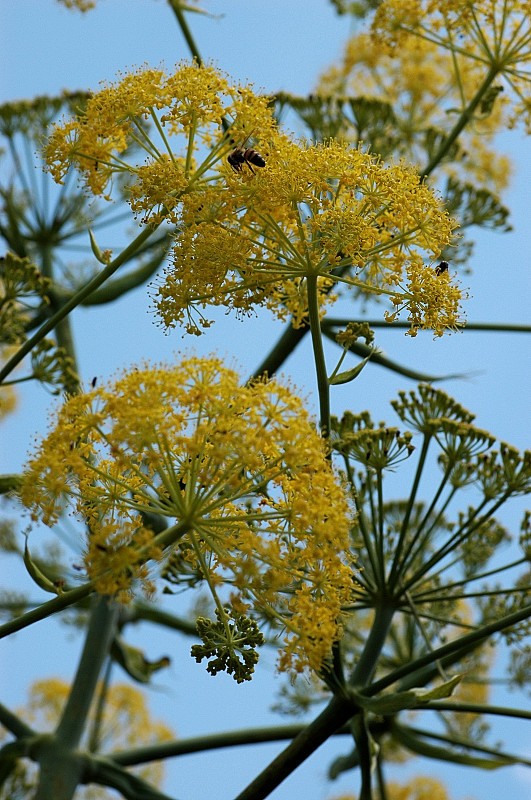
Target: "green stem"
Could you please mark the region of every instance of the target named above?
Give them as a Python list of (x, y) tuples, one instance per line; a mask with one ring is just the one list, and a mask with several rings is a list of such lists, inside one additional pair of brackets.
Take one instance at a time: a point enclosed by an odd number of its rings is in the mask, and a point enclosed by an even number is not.
[[(57, 324), (55, 328), (55, 334), (57, 345), (63, 349), (72, 361), (73, 369), (75, 374), (64, 388), (67, 393), (72, 394), (78, 392), (80, 387), (78, 366), (70, 321), (68, 317), (63, 317)], [(41, 251), (41, 266), (43, 274), (51, 280), (53, 286), (55, 276), (53, 270), (53, 249), (51, 245), (45, 245)], [(61, 307), (60, 301), (53, 290), (49, 292), (51, 308), (53, 312), (59, 311)]]
[(57, 740), (63, 743), (71, 749), (75, 749), (79, 743), (84, 730), (87, 718), (103, 664), (108, 655), (115, 632), (119, 606), (106, 597), (100, 596), (95, 599), (95, 603), (91, 616), (83, 650), (73, 684), (59, 723), (56, 730)]
[(108, 265), (70, 298), (40, 327), (32, 337), (28, 339), (4, 366), (0, 371), (0, 384), (31, 350), (39, 342), (63, 320), (66, 316), (96, 289), (100, 287), (138, 248), (156, 230), (152, 225), (147, 227), (123, 250), (121, 254)]
[(17, 716), (6, 707), (0, 703), (0, 724), (17, 738), (28, 738), (36, 735), (36, 732)]
[(169, 0), (169, 4), (177, 19), (179, 26), (191, 53), (193, 57), (200, 66), (202, 63), (202, 59), (190, 30), (186, 21), (185, 16), (181, 7), (180, 0)]
[(277, 342), (260, 365), (254, 372), (252, 377), (255, 378), (265, 375), (272, 377), (280, 368), (284, 363), (288, 357), (292, 354), (296, 347), (309, 331), (309, 326), (304, 326), (295, 330), (289, 322), (284, 331)]
[(414, 736), (421, 737), (425, 739), (431, 739), (442, 742), (447, 746), (452, 746), (487, 754), (496, 758), (507, 758), (509, 761), (523, 763), (530, 767), (531, 762), (526, 759), (504, 753), (497, 749), (492, 748), (480, 745), (458, 736), (449, 736), (440, 734), (410, 726), (402, 725), (401, 729)]
[(342, 696), (335, 696), (330, 702), (323, 712), (295, 738), (285, 750), (281, 753), (238, 795), (234, 800), (263, 800), (276, 788), (323, 743), (340, 729), (357, 710)]
[(353, 718), (351, 727), (358, 754), (361, 777), (361, 783), (359, 796), (359, 800), (373, 800), (372, 789), (372, 758), (370, 737), (367, 726), (364, 714), (358, 714)]
[(373, 696), (379, 693), (394, 683), (416, 672), (425, 666), (432, 665), (437, 661), (449, 656), (457, 660), (462, 650), (465, 654), (472, 647), (478, 646), (493, 634), (511, 627), (531, 617), (531, 603), (523, 608), (501, 618), (432, 651), (394, 670), (388, 675), (374, 683), (363, 692), (368, 696)]
[(86, 597), (94, 591), (92, 581), (81, 586), (61, 594), (52, 600), (44, 603), (38, 607), (7, 622), (0, 626), (0, 639), (25, 628), (32, 624), (48, 617), (78, 602)]
[(407, 509), (404, 515), (399, 538), (395, 552), (389, 578), (389, 586), (395, 586), (399, 576), (402, 552), (405, 545), (409, 527), (409, 522), (414, 506), (415, 500), (419, 486), (422, 473), (426, 460), (428, 450), (431, 439), (431, 435), (425, 433), (423, 439), (422, 447), (412, 488), (409, 496)]
[(492, 64), (484, 80), (467, 107), (461, 114), (454, 127), (450, 133), (444, 139), (439, 149), (426, 167), (421, 177), (423, 179), (429, 176), (447, 154), (465, 127), (472, 121), (474, 113), (491, 84), (499, 73), (499, 65)]
[(465, 713), (485, 714), (531, 720), (531, 711), (509, 707), (495, 706), (461, 702), (457, 701), (453, 702), (449, 701), (433, 701), (420, 706), (415, 710), (457, 711)]
[[(462, 329), (463, 332), (470, 331), (513, 332), (522, 333), (531, 333), (531, 326), (527, 324), (522, 324), (467, 322), (466, 326)], [(371, 328), (402, 329), (408, 329), (411, 327), (409, 322), (395, 322), (389, 323), (383, 320), (370, 319), (366, 320), (364, 319)], [(327, 317), (322, 324), (323, 329), (325, 333), (329, 330), (333, 332), (333, 328), (342, 328), (352, 321), (348, 318), (339, 318)]]
[(33, 756), (40, 764), (39, 780), (34, 800), (72, 800), (79, 784), (84, 781), (86, 765), (84, 759), (77, 750), (82, 736), (103, 663), (108, 654), (115, 631), (115, 627), (118, 611), (118, 606), (105, 597), (98, 597), (93, 608), (82, 654), (71, 690), (54, 735), (41, 737), (35, 748)]
[(350, 685), (357, 688), (363, 688), (371, 679), (376, 668), (377, 662), (389, 630), (395, 610), (393, 606), (386, 604), (382, 604), (376, 610), (375, 615), (370, 632), (359, 660), (350, 678)]
[[(295, 724), (279, 726), (270, 726), (262, 728), (252, 728), (198, 736), (185, 739), (181, 739), (109, 754), (109, 758), (115, 763), (128, 767), (163, 759), (193, 753), (202, 752), (210, 750), (262, 743), (292, 740), (306, 729), (306, 724)], [(350, 736), (350, 730), (344, 726), (335, 733)]]
[(307, 291), (310, 329), (316, 372), (320, 414), (320, 429), (326, 439), (330, 434), (330, 393), (320, 324), (317, 276), (307, 277)]

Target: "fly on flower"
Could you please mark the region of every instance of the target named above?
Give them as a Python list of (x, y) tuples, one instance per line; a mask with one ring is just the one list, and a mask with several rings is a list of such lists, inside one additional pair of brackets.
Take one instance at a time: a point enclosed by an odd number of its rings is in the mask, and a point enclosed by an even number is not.
[(438, 276), (448, 271), (449, 265), (447, 261), (441, 261), (435, 268), (435, 272)]
[(244, 163), (248, 166), (252, 173), (255, 174), (252, 165), (262, 168), (265, 167), (266, 163), (263, 157), (252, 147), (245, 148), (245, 145), (250, 137), (250, 133), (240, 146), (235, 147), (228, 155), (227, 160), (230, 165), (235, 172), (242, 172)]

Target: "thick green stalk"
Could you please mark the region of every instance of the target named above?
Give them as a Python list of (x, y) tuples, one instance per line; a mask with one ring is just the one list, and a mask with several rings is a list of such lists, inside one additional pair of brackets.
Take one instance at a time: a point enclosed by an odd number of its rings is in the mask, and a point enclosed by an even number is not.
[(72, 748), (77, 747), (83, 733), (90, 708), (102, 667), (108, 655), (115, 633), (119, 606), (112, 601), (108, 597), (98, 596), (95, 601), (82, 653), (75, 678), (66, 704), (56, 731), (57, 739)]
[(395, 610), (394, 606), (386, 604), (382, 604), (376, 610), (374, 619), (362, 653), (357, 664), (353, 671), (349, 681), (350, 685), (359, 689), (365, 687), (372, 677), (376, 668), (378, 660), (391, 624)]
[(317, 276), (307, 278), (308, 305), (310, 328), (316, 373), (319, 402), (320, 418), (320, 428), (323, 436), (328, 437), (330, 433), (330, 395), (329, 384), (324, 353), (323, 342), (320, 324)]
[(37, 756), (40, 766), (39, 782), (34, 800), (71, 800), (83, 777), (84, 769), (83, 758), (76, 752), (85, 729), (88, 715), (96, 689), (102, 667), (107, 657), (115, 634), (118, 606), (105, 597), (98, 597), (95, 601), (82, 653), (75, 678), (60, 720), (54, 735), (43, 738), (38, 748)]
[(340, 729), (357, 710), (342, 696), (335, 696), (321, 714), (294, 739), (288, 747), (281, 753), (234, 799), (236, 800), (263, 800), (276, 788), (325, 741)]

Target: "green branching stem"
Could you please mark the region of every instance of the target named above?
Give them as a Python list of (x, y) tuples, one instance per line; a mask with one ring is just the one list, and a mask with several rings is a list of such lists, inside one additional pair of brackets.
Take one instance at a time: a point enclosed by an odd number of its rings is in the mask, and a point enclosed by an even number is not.
[[(449, 655), (455, 662), (461, 657), (480, 645), (494, 634), (506, 630), (531, 617), (531, 603), (513, 612), (481, 627), (472, 632), (454, 640), (394, 670), (386, 676), (378, 680), (370, 686), (364, 689), (363, 693), (370, 697), (376, 695), (396, 682), (419, 671), (424, 667), (431, 666), (438, 660), (445, 664), (443, 660)], [(425, 681), (416, 681), (414, 685), (424, 685)]]
[(394, 556), (389, 578), (389, 586), (395, 586), (399, 577), (402, 558), (402, 553), (407, 538), (410, 518), (413, 510), (417, 493), (420, 483), (422, 472), (424, 468), (431, 438), (430, 434), (424, 432), (422, 446), (412, 487), (408, 500), (408, 504), (404, 516), (399, 537)]
[(309, 725), (302, 730), (284, 751), (277, 756), (234, 800), (263, 800), (332, 735), (340, 729), (357, 710), (344, 696), (335, 696), (319, 716)]
[[(457, 490), (454, 486), (445, 502), (434, 517), (429, 525), (430, 518), (434, 513), (437, 503), (447, 483), (453, 468), (453, 464), (447, 466), (430, 504), (410, 541), (404, 551), (399, 565), (400, 573), (405, 574), (410, 565), (414, 563), (417, 556), (425, 551), (427, 545), (445, 510), (449, 505)], [(422, 536), (426, 525), (428, 525), (427, 529)]]
[(489, 88), (501, 70), (498, 64), (492, 64), (485, 78), (467, 107), (464, 109), (452, 130), (445, 138), (440, 147), (424, 170), (421, 177), (423, 179), (427, 178), (441, 162), (448, 153), (462, 132), (473, 120), (475, 110), (477, 109)]
[(475, 518), (482, 509), (487, 503), (487, 498), (483, 500), (479, 507), (475, 509), (474, 515), (467, 519), (464, 525), (450, 537), (444, 545), (439, 549), (416, 570), (402, 586), (402, 591), (406, 591), (418, 582), (450, 553), (456, 550), (473, 532), (479, 528), (492, 517), (495, 512), (510, 497), (510, 492), (506, 492), (495, 502), (491, 508), (482, 515), (476, 519)]
[(64, 319), (75, 308), (79, 305), (97, 289), (126, 262), (151, 235), (156, 228), (148, 224), (137, 237), (111, 262), (105, 267), (58, 309), (19, 349), (6, 363), (0, 371), (0, 384), (31, 350), (38, 343)]

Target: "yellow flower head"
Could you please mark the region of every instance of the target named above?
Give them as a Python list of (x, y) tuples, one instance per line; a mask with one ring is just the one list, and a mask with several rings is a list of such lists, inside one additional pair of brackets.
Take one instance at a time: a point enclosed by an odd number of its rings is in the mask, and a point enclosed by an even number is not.
[[(330, 652), (331, 644), (339, 634), (341, 609), (351, 595), (352, 576), (344, 555), (348, 547), (349, 511), (343, 491), (334, 477), (323, 442), (299, 400), (290, 390), (273, 381), (241, 386), (237, 374), (215, 359), (189, 358), (172, 367), (162, 366), (132, 370), (107, 385), (70, 398), (59, 411), (56, 424), (27, 466), (21, 497), (34, 516), (52, 525), (66, 504), (87, 522), (85, 568), (101, 592), (131, 592), (134, 579), (147, 580), (146, 561), (176, 555), (208, 585), (216, 602), (232, 605), (238, 610), (249, 609), (287, 630), (282, 666), (318, 668)], [(145, 513), (167, 518), (169, 527), (156, 536), (146, 528), (142, 517)], [(308, 603), (312, 603), (316, 613), (308, 613)]]
[[(328, 69), (319, 82), (317, 90), (321, 96), (337, 96), (356, 99), (354, 115), (360, 137), (367, 139), (367, 127), (373, 149), (385, 156), (389, 154), (398, 155), (422, 170), (426, 167), (427, 136), (448, 133), (455, 124), (458, 110), (472, 100), (485, 76), (484, 65), (459, 52), (450, 52), (433, 41), (417, 36), (405, 36), (394, 49), (383, 47), (378, 37), (359, 33), (349, 40), (340, 63)], [(443, 162), (439, 167), (443, 172), (498, 191), (506, 187), (509, 174), (508, 159), (490, 146), (494, 135), (507, 124), (505, 109), (508, 104), (506, 93), (498, 92), (492, 98), (493, 102), (480, 108), (475, 116), (473, 126), (464, 130), (460, 137), (458, 164)], [(389, 104), (389, 117), (384, 123), (381, 118), (384, 109), (380, 109), (380, 121), (373, 123), (371, 108), (373, 102)], [(363, 116), (364, 107), (358, 99), (366, 99), (368, 119)], [(349, 136), (348, 128), (343, 135)]]
[(307, 283), (317, 281), (321, 314), (325, 304), (335, 300), (331, 290), (336, 284), (359, 293), (386, 295), (402, 303), (406, 296), (399, 288), (412, 261), (435, 259), (451, 240), (454, 224), (440, 201), (411, 168), (402, 165), (384, 166), (377, 158), (336, 141), (314, 146), (299, 145), (279, 135), (271, 136), (268, 149), (263, 151), (265, 166), (259, 170), (234, 171), (226, 164), (226, 185), (184, 197), (182, 216), (186, 226), (175, 238), (174, 263), (152, 295), (157, 311), (167, 328), (185, 320), (188, 332), (200, 333), (200, 327), (211, 323), (201, 318), (201, 310), (210, 305), (224, 305), (245, 313), (257, 306), (267, 306), (282, 320), (289, 314), (296, 327), (308, 321)]
[(258, 97), (251, 88), (233, 83), (212, 66), (182, 63), (169, 76), (161, 69), (143, 68), (121, 77), (116, 83), (105, 86), (91, 96), (76, 118), (55, 127), (49, 139), (45, 152), (49, 169), (56, 181), (61, 182), (70, 166), (74, 165), (83, 175), (89, 189), (94, 194), (107, 196), (114, 176), (126, 177), (134, 212), (142, 211), (149, 217), (154, 208), (171, 218), (178, 198), (201, 182), (213, 179), (212, 167), (234, 147), (234, 142), (249, 136), (255, 129), (265, 136), (275, 124), (265, 98)]
[(529, 64), (531, 53), (531, 0), (483, 0), (479, 2), (455, 0), (384, 0), (379, 7), (374, 20), (373, 32), (379, 43), (400, 49), (409, 37), (417, 37), (449, 51), (457, 60), (454, 65), (461, 64), (459, 77), (467, 80), (465, 61), (474, 72), (474, 66), (482, 65), (484, 79), (488, 76), (490, 88), (495, 88), (492, 82), (500, 76), (515, 102), (511, 119), (514, 123), (522, 114), (526, 114), (525, 123), (530, 126), (529, 106), (531, 79)]

